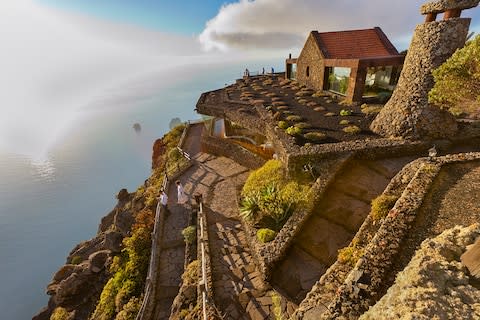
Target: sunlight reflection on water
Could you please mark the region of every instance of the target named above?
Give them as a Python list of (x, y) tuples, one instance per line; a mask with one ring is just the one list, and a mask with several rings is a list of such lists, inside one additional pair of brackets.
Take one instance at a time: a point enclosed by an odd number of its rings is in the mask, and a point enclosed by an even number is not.
[(47, 157), (43, 158), (44, 157), (40, 158), (35, 158), (31, 159), (31, 166), (34, 172), (33, 171), (33, 176), (39, 180), (47, 181), (50, 182), (55, 181), (55, 175), (56, 169), (53, 162), (49, 159)]

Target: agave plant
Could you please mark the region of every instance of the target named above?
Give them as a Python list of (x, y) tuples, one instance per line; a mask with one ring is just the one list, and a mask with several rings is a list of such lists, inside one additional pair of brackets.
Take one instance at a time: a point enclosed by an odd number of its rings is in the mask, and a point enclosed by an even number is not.
[(241, 200), (240, 213), (241, 217), (245, 219), (245, 220), (252, 221), (256, 219), (260, 210), (259, 201), (259, 196), (256, 194), (252, 195), (246, 196)]

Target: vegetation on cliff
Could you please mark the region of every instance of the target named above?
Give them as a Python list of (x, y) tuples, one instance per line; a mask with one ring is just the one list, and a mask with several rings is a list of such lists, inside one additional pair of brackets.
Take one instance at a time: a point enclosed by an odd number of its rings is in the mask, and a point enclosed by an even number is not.
[(109, 270), (112, 276), (104, 287), (95, 310), (90, 318), (96, 320), (126, 320), (135, 319), (140, 307), (148, 269), (151, 249), (151, 234), (153, 230), (154, 223), (156, 199), (163, 182), (163, 172), (175, 170), (181, 156), (176, 148), (179, 142), (184, 126), (177, 126), (164, 136), (161, 140), (164, 152), (159, 156), (161, 160), (146, 183), (137, 189), (134, 198), (139, 202), (143, 202), (143, 206), (135, 211), (135, 221), (131, 231), (131, 235), (123, 239), (123, 249), (120, 255), (115, 256)]
[(474, 39), (468, 42), (463, 48), (458, 50), (443, 64), (433, 72), (435, 84), (429, 95), (429, 102), (433, 103), (443, 108), (449, 109), (455, 116), (464, 113), (470, 114), (475, 112), (479, 114), (480, 106), (480, 35), (477, 35)]

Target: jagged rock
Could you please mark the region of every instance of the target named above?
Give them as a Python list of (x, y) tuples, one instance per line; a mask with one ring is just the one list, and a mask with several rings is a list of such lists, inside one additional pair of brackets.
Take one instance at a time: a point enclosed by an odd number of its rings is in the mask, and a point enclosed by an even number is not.
[(105, 233), (104, 248), (106, 249), (116, 253), (120, 252), (122, 248), (123, 235), (119, 232), (115, 231), (108, 231)]
[(52, 282), (59, 282), (71, 275), (75, 270), (77, 267), (76, 265), (68, 264), (66, 264), (57, 271), (52, 280)]
[(116, 230), (123, 234), (123, 235), (127, 235), (131, 228), (134, 222), (134, 218), (131, 211), (120, 211), (115, 215), (113, 224)]
[(460, 261), (460, 256), (469, 244), (473, 243), (480, 234), (480, 224), (476, 224), (463, 228), (458, 226), (445, 231), (435, 238), (426, 240), (422, 243), (420, 248), (405, 269), (397, 275), (395, 283), (388, 290), (381, 300), (360, 317), (360, 320), (405, 319), (479, 319), (480, 313), (480, 290), (471, 284), (465, 268)]
[(121, 189), (118, 193), (116, 197), (120, 202), (125, 201), (129, 199), (129, 194), (127, 190), (128, 189), (122, 188), (124, 189)]
[(475, 7), (479, 4), (479, 0), (458, 0), (454, 1), (450, 0), (438, 0), (430, 2), (423, 4), (420, 10), (422, 14), (437, 13), (445, 12), (445, 11), (453, 9), (461, 9), (459, 10), (467, 9)]
[(97, 273), (101, 271), (105, 266), (105, 264), (111, 252), (110, 250), (104, 250), (96, 252), (90, 255), (88, 259), (89, 263), (89, 268), (91, 272)]
[(428, 93), (434, 85), (434, 80), (431, 72), (445, 61), (459, 48), (463, 47), (468, 31), (470, 19), (460, 18), (452, 18), (446, 20), (427, 22), (416, 27), (412, 41), (406, 57), (403, 69), (397, 86), (390, 99), (374, 120), (370, 127), (373, 132), (388, 137), (398, 137), (414, 139), (431, 138), (440, 138), (449, 137), (455, 134), (457, 130), (456, 122), (453, 116), (442, 110), (428, 104)]
[(114, 221), (115, 216), (118, 210), (119, 209), (114, 209), (107, 214), (107, 215), (102, 218), (100, 223), (97, 234), (98, 233), (104, 232), (111, 228), (112, 225)]

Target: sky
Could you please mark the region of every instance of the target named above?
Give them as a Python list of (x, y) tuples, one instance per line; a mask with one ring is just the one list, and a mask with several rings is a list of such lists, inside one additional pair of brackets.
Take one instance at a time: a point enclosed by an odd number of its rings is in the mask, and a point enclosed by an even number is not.
[[(83, 106), (109, 88), (144, 74), (184, 68), (190, 65), (208, 65), (214, 68), (221, 68), (226, 64), (252, 61), (262, 58), (282, 59), (290, 53), (297, 56), (310, 30), (327, 31), (381, 27), (399, 51), (407, 48), (415, 25), (424, 21), (418, 10), (423, 1), (345, 0), (239, 0), (235, 1), (159, 0), (1, 0), (0, 5), (0, 107), (1, 115), (9, 115), (0, 117), (0, 148), (21, 154), (40, 153), (54, 143), (56, 138), (75, 120)], [(480, 34), (480, 8), (465, 11), (464, 16), (473, 17), (472, 30)]]

